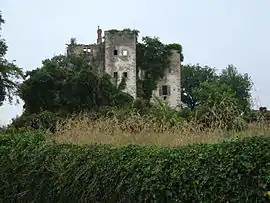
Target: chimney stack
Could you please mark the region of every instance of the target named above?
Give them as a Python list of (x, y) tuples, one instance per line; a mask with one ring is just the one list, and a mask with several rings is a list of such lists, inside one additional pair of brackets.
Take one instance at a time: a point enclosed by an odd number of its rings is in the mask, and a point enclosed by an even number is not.
[(100, 27), (98, 26), (97, 34), (98, 36), (97, 40), (97, 44), (101, 44), (102, 42), (102, 29), (98, 28)]

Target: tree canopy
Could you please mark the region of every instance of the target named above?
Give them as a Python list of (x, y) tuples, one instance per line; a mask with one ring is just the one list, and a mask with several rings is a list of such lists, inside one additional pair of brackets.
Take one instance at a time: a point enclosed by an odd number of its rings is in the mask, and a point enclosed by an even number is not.
[(198, 65), (182, 65), (181, 69), (182, 71), (181, 79), (182, 95), (182, 101), (189, 109), (194, 110), (198, 106), (203, 105), (207, 102), (209, 102), (209, 99), (214, 100), (219, 99), (213, 96), (214, 91), (209, 91), (210, 87), (214, 88), (217, 92), (224, 91), (224, 93), (229, 92), (231, 96), (235, 98), (237, 105), (242, 111), (247, 111), (250, 107), (250, 99), (251, 97), (250, 92), (252, 87), (252, 83), (250, 77), (246, 74), (240, 74), (237, 70), (237, 68), (231, 65), (222, 70), (221, 74), (217, 74), (215, 69), (207, 66), (203, 67), (197, 64)]
[(77, 57), (68, 58), (65, 56), (60, 55), (52, 58), (44, 60), (42, 64), (42, 67), (26, 73), (26, 79), (20, 87), (20, 95), (25, 103), (24, 107), (27, 113), (36, 113), (44, 111), (68, 113), (77, 112), (96, 109), (103, 106), (120, 106), (129, 103), (133, 100), (131, 96), (123, 92), (117, 87), (112, 84), (109, 75), (98, 76), (87, 62), (83, 58)]
[(8, 47), (5, 42), (5, 40), (1, 38), (1, 30), (2, 26), (5, 22), (0, 11), (0, 107), (6, 99), (7, 98), (11, 103), (13, 99), (13, 96), (18, 94), (19, 80), (23, 78), (23, 73), (21, 69), (16, 66), (13, 62), (9, 62), (5, 57), (6, 53), (7, 53)]
[(199, 105), (201, 101), (199, 100), (198, 95), (198, 89), (200, 88), (200, 84), (206, 82), (210, 82), (214, 81), (217, 76), (216, 77), (215, 69), (205, 66), (203, 67), (198, 64), (194, 65), (182, 65), (181, 68), (181, 84), (182, 92), (181, 96), (182, 98), (182, 102), (185, 104), (192, 110), (197, 106)]

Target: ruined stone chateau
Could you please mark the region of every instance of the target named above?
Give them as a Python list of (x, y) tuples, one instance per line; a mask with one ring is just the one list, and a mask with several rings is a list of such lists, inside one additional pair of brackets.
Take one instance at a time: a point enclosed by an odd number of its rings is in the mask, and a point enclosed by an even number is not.
[[(123, 91), (130, 94), (136, 100), (136, 81), (137, 77), (144, 77), (142, 70), (136, 70), (136, 45), (137, 35), (126, 30), (110, 32), (105, 30), (103, 37), (102, 35), (102, 31), (98, 26), (97, 35), (97, 43), (91, 44), (82, 44), (72, 43), (67, 46), (67, 56), (74, 55), (82, 55), (88, 58), (100, 74), (105, 73), (109, 74), (117, 85), (121, 82), (122, 78), (125, 77), (126, 82), (126, 86)], [(181, 66), (180, 55), (176, 50), (172, 50), (171, 63), (169, 68), (165, 70), (165, 76), (159, 80), (157, 88), (152, 94), (152, 98), (159, 98), (168, 102), (171, 107), (176, 108), (181, 104), (180, 67)]]

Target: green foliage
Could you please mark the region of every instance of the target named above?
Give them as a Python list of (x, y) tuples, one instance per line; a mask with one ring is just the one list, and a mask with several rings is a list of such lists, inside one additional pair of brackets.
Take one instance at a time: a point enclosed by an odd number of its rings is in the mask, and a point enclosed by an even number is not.
[(183, 60), (182, 47), (178, 44), (171, 44), (167, 45), (162, 43), (157, 37), (152, 38), (150, 37), (143, 37), (141, 43), (138, 42), (136, 48), (136, 60), (137, 70), (140, 70), (144, 72), (144, 78), (137, 79), (137, 93), (138, 97), (143, 99), (149, 102), (152, 95), (152, 91), (156, 89), (158, 80), (162, 78), (166, 69), (169, 68), (170, 62), (171, 50), (173, 49), (179, 51), (181, 60)]
[[(1, 32), (0, 34), (0, 56), (1, 58), (6, 54), (8, 46), (7, 48), (7, 46), (4, 39), (1, 39)], [(2, 26), (5, 22), (2, 16), (1, 10), (0, 13), (0, 32), (2, 28)]]
[[(8, 47), (6, 44), (4, 39), (1, 39), (1, 32), (0, 34), (0, 106), (2, 105), (4, 100), (8, 97), (9, 102), (12, 102), (14, 94), (16, 97), (18, 94), (19, 79), (23, 79), (23, 73), (21, 69), (16, 66), (13, 62), (9, 62), (5, 57), (6, 53), (7, 53)], [(1, 10), (0, 13), (0, 31), (1, 31), (1, 27), (4, 22), (5, 22), (3, 18), (2, 19)]]
[(154, 101), (153, 105), (152, 103), (147, 113), (149, 115), (150, 115), (157, 120), (165, 122), (172, 124), (170, 125), (172, 126), (180, 124), (181, 121), (183, 121), (183, 118), (182, 118), (177, 110), (171, 108), (167, 102), (158, 98), (154, 98), (155, 103)]
[(230, 64), (227, 68), (223, 69), (221, 74), (217, 74), (215, 69), (208, 67), (207, 66), (203, 67), (199, 65), (183, 65), (181, 68), (181, 79), (182, 95), (182, 99), (183, 103), (187, 105), (187, 107), (193, 110), (198, 106), (204, 105), (202, 104), (206, 102), (209, 96), (210, 96), (208, 92), (205, 92), (203, 98), (198, 91), (202, 90), (201, 89), (201, 84), (206, 83), (216, 83), (217, 85), (216, 91), (220, 92), (223, 91), (222, 87), (226, 86), (231, 89), (234, 93), (233, 97), (235, 98), (237, 105), (241, 111), (247, 112), (250, 108), (250, 97), (251, 97), (250, 93), (252, 86), (252, 82), (247, 74), (243, 74), (238, 73), (237, 68)]
[(126, 28), (122, 30), (113, 29), (109, 30), (106, 31), (111, 34), (115, 34), (117, 33), (121, 35), (125, 34), (130, 35), (135, 35), (137, 37), (139, 35), (139, 31), (134, 29), (132, 31), (130, 28)]
[[(186, 109), (179, 114), (175, 111), (170, 109), (167, 104), (150, 105), (148, 104), (152, 96), (152, 91), (156, 89), (158, 80), (163, 78), (165, 70), (170, 66), (170, 58), (172, 50), (177, 50), (180, 55), (180, 60), (184, 61), (182, 46), (179, 44), (164, 44), (156, 37), (143, 37), (141, 42), (136, 41), (136, 57), (137, 73), (142, 70), (144, 77), (141, 78), (137, 77), (137, 97), (143, 100), (144, 105), (150, 108), (145, 108), (136, 109), (142, 114), (148, 113), (152, 116), (155, 115), (158, 120), (162, 118), (173, 123), (182, 119), (181, 116), (190, 121), (196, 119), (198, 123), (203, 123), (209, 126), (212, 121), (223, 128), (232, 129), (232, 123), (238, 123), (237, 126), (244, 126), (239, 115), (240, 110), (247, 112), (250, 107), (250, 98), (251, 82), (248, 75), (241, 75), (234, 66), (230, 65), (218, 75), (214, 69), (206, 66), (202, 67), (199, 65), (183, 65), (181, 69), (182, 102), (191, 110)], [(65, 115), (72, 113), (95, 111), (102, 107), (129, 107), (134, 98), (122, 91), (127, 84), (124, 77), (118, 86), (112, 85), (113, 79), (108, 75), (101, 76), (97, 74), (95, 64), (89, 65), (91, 61), (85, 57), (79, 57), (73, 56), (68, 58), (62, 54), (51, 59), (47, 59), (42, 62), (42, 67), (32, 71), (27, 72), (26, 79), (20, 87), (20, 97), (23, 99), (25, 112), (22, 119), (18, 123), (26, 123), (25, 118), (33, 115), (35, 122), (30, 118), (31, 123), (38, 123), (29, 126), (43, 126), (40, 122), (44, 123), (44, 127), (48, 127), (46, 119), (50, 122), (50, 118), (43, 119), (42, 112), (47, 111), (58, 116), (58, 114)], [(14, 64), (10, 63), (3, 58), (7, 50), (4, 40), (0, 40), (0, 106), (7, 96), (11, 100), (13, 95), (17, 93), (18, 83), (13, 81), (11, 78), (17, 77), (18, 80), (23, 73)], [(112, 34), (118, 33), (134, 35), (138, 38), (139, 30), (125, 29), (121, 31), (115, 29), (107, 31)], [(76, 45), (76, 38), (71, 38), (71, 45)], [(4, 22), (0, 14), (0, 25)], [(35, 118), (41, 116), (40, 120)], [(237, 122), (231, 118), (236, 118)], [(54, 120), (51, 125), (54, 126)]]
[(235, 91), (238, 104), (242, 111), (246, 111), (250, 109), (250, 105), (251, 91), (250, 93), (253, 84), (248, 74), (240, 74), (235, 66), (231, 65), (230, 65), (225, 69), (224, 69), (219, 77), (219, 81), (220, 83), (229, 85), (233, 91)]
[(67, 145), (61, 145), (45, 141), (44, 136), (37, 134), (28, 134), (18, 135), (13, 134), (0, 136), (0, 199), (5, 202), (23, 201), (32, 202), (266, 202), (270, 200), (263, 194), (270, 189), (270, 172), (269, 168), (270, 152), (270, 139), (257, 137), (231, 142), (212, 145), (195, 145), (178, 148), (166, 148), (129, 146), (118, 148), (110, 146), (95, 145), (82, 147)]
[(196, 120), (200, 123), (205, 125), (205, 127), (224, 129), (231, 130), (241, 130), (245, 127), (245, 123), (241, 115), (241, 110), (237, 102), (237, 98), (235, 96), (236, 93), (231, 89), (231, 86), (224, 84), (219, 84), (212, 82), (200, 83), (200, 87), (197, 91), (197, 95), (200, 102), (201, 100), (200, 106), (197, 107), (196, 112)]
[(126, 78), (124, 77), (122, 77), (121, 81), (118, 86), (119, 91), (120, 90), (124, 90), (126, 87)]
[(133, 100), (131, 96), (121, 92), (122, 91), (113, 85), (112, 85), (110, 76), (106, 75), (101, 76), (97, 75), (95, 71), (93, 71), (91, 66), (82, 58), (78, 57), (67, 58), (60, 55), (43, 61), (43, 66), (40, 68), (27, 73), (27, 78), (20, 87), (21, 94), (20, 95), (25, 103), (25, 109), (27, 114), (38, 113), (44, 111), (66, 113), (70, 113), (90, 110), (98, 108), (102, 106), (120, 106), (126, 103), (129, 103)]
[(14, 119), (13, 119), (11, 127), (22, 130), (34, 130), (32, 129), (38, 130), (54, 132), (56, 130), (56, 126), (58, 122), (59, 122), (64, 118), (60, 115), (48, 111), (44, 111), (37, 114), (33, 113), (35, 114), (26, 115), (28, 114), (22, 114), (21, 116)]
[(167, 44), (166, 47), (168, 50), (177, 50), (180, 55), (180, 61), (183, 62), (184, 60), (183, 50), (181, 45), (176, 43), (172, 43), (174, 44)]
[(194, 65), (182, 65), (181, 68), (181, 84), (182, 92), (181, 99), (182, 97), (182, 102), (187, 105), (187, 107), (193, 110), (200, 104), (200, 100), (199, 100), (197, 91), (200, 87), (200, 84), (206, 82), (211, 82), (215, 80), (216, 76), (215, 69), (205, 66), (203, 67), (198, 64)]

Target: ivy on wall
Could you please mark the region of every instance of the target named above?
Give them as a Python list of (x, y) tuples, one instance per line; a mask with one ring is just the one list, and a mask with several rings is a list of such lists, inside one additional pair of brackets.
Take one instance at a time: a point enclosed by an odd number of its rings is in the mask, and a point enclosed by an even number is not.
[(117, 34), (116, 33), (120, 35), (125, 35), (123, 34), (128, 35), (133, 35), (137, 36), (139, 35), (139, 31), (134, 29), (133, 30), (129, 28), (126, 28), (122, 30), (113, 29), (105, 31), (113, 35), (113, 34)]
[(150, 101), (152, 95), (152, 91), (156, 89), (158, 80), (164, 76), (165, 71), (170, 65), (171, 50), (177, 50), (180, 55), (181, 63), (184, 59), (182, 52), (182, 46), (179, 44), (173, 43), (175, 44), (164, 44), (156, 37), (153, 38), (149, 37), (143, 37), (141, 42), (137, 42), (136, 51), (137, 57), (136, 55), (137, 72), (144, 71), (144, 78), (137, 77), (137, 96), (147, 101)]
[[(163, 77), (166, 69), (170, 66), (170, 62), (171, 50), (177, 50), (180, 55), (180, 60), (183, 61), (184, 57), (182, 51), (182, 46), (176, 43), (170, 44), (165, 44), (160, 41), (158, 37), (149, 37), (147, 36), (142, 38), (141, 42), (138, 42), (138, 36), (140, 32), (134, 29), (127, 28), (122, 30), (113, 29), (105, 31), (112, 35), (116, 34), (130, 36), (136, 36), (136, 68), (138, 73), (142, 71), (144, 76), (142, 79), (137, 73), (137, 98), (138, 97), (147, 101), (150, 101), (152, 95), (152, 91), (156, 89), (158, 80)], [(121, 81), (121, 87), (122, 89), (125, 83)]]

